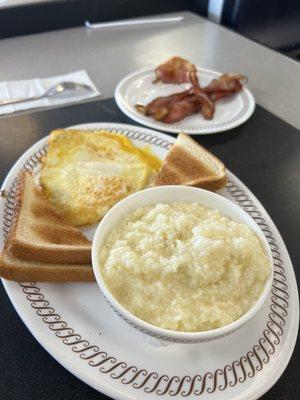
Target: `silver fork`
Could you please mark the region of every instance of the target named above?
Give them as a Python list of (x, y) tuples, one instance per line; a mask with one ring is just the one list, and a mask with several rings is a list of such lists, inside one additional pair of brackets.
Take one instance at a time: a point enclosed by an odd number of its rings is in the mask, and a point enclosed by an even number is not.
[(86, 92), (87, 91), (93, 91), (94, 89), (90, 86), (88, 85), (71, 82), (61, 82), (49, 88), (46, 92), (41, 95), (33, 96), (29, 98), (24, 98), (8, 99), (0, 100), (0, 106), (3, 105), (13, 104), (30, 101), (50, 97), (54, 97), (62, 94), (67, 92), (78, 91)]

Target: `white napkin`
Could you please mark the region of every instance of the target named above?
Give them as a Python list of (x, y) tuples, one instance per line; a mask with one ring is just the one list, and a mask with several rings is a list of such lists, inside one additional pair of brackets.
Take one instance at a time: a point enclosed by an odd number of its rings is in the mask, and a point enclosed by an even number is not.
[(64, 75), (49, 78), (17, 81), (0, 82), (0, 100), (22, 98), (26, 98), (42, 94), (52, 86), (58, 83), (65, 81), (86, 84), (92, 87), (95, 91), (83, 92), (74, 92), (74, 91), (64, 94), (49, 98), (44, 98), (39, 100), (29, 101), (12, 105), (4, 105), (0, 106), (0, 115), (12, 113), (17, 111), (40, 107), (46, 107), (76, 102), (101, 95), (93, 83), (85, 70), (81, 70)]

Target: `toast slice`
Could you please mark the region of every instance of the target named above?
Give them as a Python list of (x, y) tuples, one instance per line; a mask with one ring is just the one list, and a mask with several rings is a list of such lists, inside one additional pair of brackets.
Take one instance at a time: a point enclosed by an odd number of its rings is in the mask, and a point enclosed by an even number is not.
[(198, 144), (189, 136), (183, 133), (180, 133), (176, 141), (169, 151), (154, 181), (153, 186), (166, 185), (184, 185), (197, 187), (213, 191), (219, 190), (225, 186), (227, 181), (225, 165), (220, 160), (204, 148)]
[(91, 242), (80, 232), (68, 222), (57, 212), (55, 208), (43, 194), (35, 183), (33, 176), (28, 172), (22, 172), (20, 176), (18, 185), (16, 209), (12, 229), (9, 236), (10, 249), (10, 253), (13, 257), (24, 261), (61, 264), (91, 264)]
[(95, 280), (91, 265), (55, 264), (39, 262), (24, 261), (14, 257), (11, 253), (11, 249), (8, 243), (0, 255), (0, 276), (6, 279), (21, 282), (29, 282), (33, 281), (40, 282), (90, 282)]

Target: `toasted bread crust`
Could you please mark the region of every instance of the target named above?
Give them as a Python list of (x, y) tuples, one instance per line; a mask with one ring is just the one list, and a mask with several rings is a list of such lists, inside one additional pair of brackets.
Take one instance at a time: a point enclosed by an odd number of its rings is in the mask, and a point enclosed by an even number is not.
[(56, 282), (93, 282), (95, 279), (91, 265), (51, 264), (18, 260), (11, 255), (7, 246), (0, 256), (0, 273), (1, 277), (9, 280), (16, 281)]
[[(11, 248), (11, 253), (14, 257), (29, 261), (36, 261), (48, 263), (71, 264), (91, 264), (91, 242), (80, 232), (66, 221), (64, 217), (60, 215), (35, 185), (31, 197), (36, 196), (28, 200), (24, 191), (26, 185), (32, 185), (33, 177), (27, 172), (22, 172), (19, 177), (17, 191), (17, 197), (13, 223), (9, 239)], [(24, 231), (22, 217), (29, 226), (31, 237)], [(30, 209), (28, 213), (24, 204), (29, 201), (30, 203)], [(43, 239), (44, 243), (37, 243), (39, 238)]]
[(19, 240), (15, 237), (12, 237), (11, 242), (11, 253), (15, 258), (19, 258), (26, 261), (32, 261), (50, 263), (55, 262), (62, 264), (86, 264), (91, 263), (91, 247), (84, 246), (75, 248), (70, 251), (69, 249), (61, 250), (59, 255), (55, 254), (57, 250), (57, 246), (53, 246), (53, 249), (50, 244), (48, 248), (43, 246), (33, 245), (30, 243)]
[(157, 175), (153, 185), (168, 185), (177, 184), (198, 187), (213, 191), (219, 190), (225, 186), (227, 181), (225, 166), (223, 164), (220, 160), (204, 148), (198, 144), (191, 138), (187, 135), (182, 133), (178, 135), (177, 140), (168, 153), (166, 158), (163, 163), (161, 168)]

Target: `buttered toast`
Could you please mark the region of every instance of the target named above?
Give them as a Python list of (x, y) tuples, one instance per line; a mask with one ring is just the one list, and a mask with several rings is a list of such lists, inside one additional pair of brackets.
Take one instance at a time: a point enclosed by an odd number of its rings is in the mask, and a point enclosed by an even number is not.
[(152, 186), (167, 185), (182, 185), (193, 186), (213, 191), (219, 190), (225, 186), (227, 181), (225, 165), (220, 160), (204, 148), (198, 144), (189, 136), (183, 133), (180, 133), (176, 141), (168, 153), (166, 158), (163, 162), (161, 167)]

